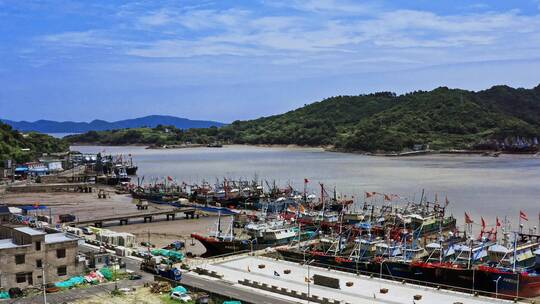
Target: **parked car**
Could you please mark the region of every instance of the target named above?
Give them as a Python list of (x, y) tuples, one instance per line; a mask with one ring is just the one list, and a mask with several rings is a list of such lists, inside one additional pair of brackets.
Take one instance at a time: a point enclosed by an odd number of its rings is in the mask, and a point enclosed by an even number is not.
[(83, 234), (87, 235), (91, 235), (93, 234), (91, 230), (87, 227), (82, 227), (80, 228), (83, 233)]
[(134, 274), (130, 274), (129, 277), (130, 280), (138, 280), (142, 279), (142, 275), (141, 274), (133, 273)]
[(181, 302), (189, 302), (193, 299), (188, 294), (184, 293), (176, 292), (172, 292), (170, 296), (171, 299), (173, 299), (177, 300)]

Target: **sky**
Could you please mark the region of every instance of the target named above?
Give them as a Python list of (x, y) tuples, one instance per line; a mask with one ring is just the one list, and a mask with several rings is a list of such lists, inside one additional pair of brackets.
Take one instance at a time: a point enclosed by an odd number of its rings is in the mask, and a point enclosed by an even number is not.
[(154, 114), (164, 114), (196, 119), (206, 119), (228, 122), (282, 113), (331, 96), (340, 95), (355, 95), (380, 91), (403, 93), (416, 90), (428, 90), (441, 86), (480, 90), (499, 84), (530, 88), (540, 84), (540, 0), (488, 0), (479, 2), (458, 0), (378, 1), (327, 0), (143, 1), (0, 0), (0, 118), (31, 121), (40, 119), (86, 121), (95, 119), (116, 120)]

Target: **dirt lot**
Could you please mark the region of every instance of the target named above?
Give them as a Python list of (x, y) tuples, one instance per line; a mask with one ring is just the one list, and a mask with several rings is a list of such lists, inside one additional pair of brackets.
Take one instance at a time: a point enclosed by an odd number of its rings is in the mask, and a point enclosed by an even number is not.
[(148, 288), (138, 288), (135, 292), (120, 296), (113, 297), (105, 293), (95, 296), (91, 298), (80, 300), (72, 303), (83, 304), (100, 304), (104, 303), (117, 304), (162, 304), (167, 302), (162, 295), (154, 294), (149, 291)]
[[(163, 247), (175, 240), (181, 240), (186, 242), (186, 251), (198, 255), (205, 253), (204, 247), (197, 241), (190, 238), (190, 233), (197, 233), (206, 234), (215, 229), (215, 224), (217, 220), (217, 216), (209, 216), (196, 219), (183, 219), (172, 221), (163, 221), (148, 223), (140, 223), (127, 226), (116, 226), (107, 228), (116, 231), (133, 233), (137, 239), (137, 243), (149, 241), (157, 247)], [(222, 220), (222, 229), (226, 229), (231, 217), (224, 217)]]
[[(33, 205), (38, 203), (49, 207), (51, 209), (36, 211), (42, 215), (52, 215), (54, 224), (58, 221), (58, 214), (73, 214), (80, 220), (94, 219), (114, 215), (129, 214), (174, 209), (170, 206), (154, 204), (150, 204), (148, 210), (137, 210), (136, 203), (129, 195), (120, 195), (110, 191), (110, 197), (98, 200), (97, 193), (82, 193), (62, 192), (40, 193), (10, 193), (0, 196), (0, 202), (14, 206)], [(184, 240), (187, 246), (186, 250), (196, 255), (204, 254), (205, 248), (197, 241), (192, 241), (190, 237), (191, 232), (205, 234), (215, 229), (217, 218), (214, 214), (209, 216), (202, 216), (198, 219), (187, 219), (180, 217), (173, 221), (166, 221), (164, 217), (156, 218), (152, 223), (143, 223), (142, 219), (132, 220), (129, 225), (122, 226), (108, 223), (104, 228), (120, 232), (128, 232), (135, 235), (138, 243), (149, 240), (158, 247), (162, 247), (176, 240)], [(222, 229), (226, 231), (230, 221), (230, 217), (222, 217)]]
[[(97, 193), (52, 192), (42, 193), (8, 193), (0, 196), (0, 201), (11, 206), (18, 206), (39, 204), (50, 207), (50, 213), (57, 218), (59, 214), (71, 213), (81, 220), (96, 218), (110, 215), (129, 214), (140, 212), (137, 208), (134, 200), (128, 195), (120, 195), (110, 191), (110, 197), (103, 199), (98, 199)], [(172, 209), (170, 206), (156, 205), (152, 205), (144, 212)], [(49, 215), (49, 210), (41, 212), (45, 215)]]

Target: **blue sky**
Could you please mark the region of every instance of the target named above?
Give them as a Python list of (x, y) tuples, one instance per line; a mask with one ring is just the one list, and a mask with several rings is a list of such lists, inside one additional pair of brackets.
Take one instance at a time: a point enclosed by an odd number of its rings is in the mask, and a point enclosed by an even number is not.
[(387, 90), (401, 92), (445, 86), (477, 90), (500, 84), (522, 87), (532, 87), (540, 83), (540, 0), (517, 1), (493, 0), (480, 2), (456, 0), (388, 1), (309, 0), (191, 1), (140, 1), (0, 0), (0, 118), (19, 120), (45, 119), (87, 121), (96, 118), (114, 120), (152, 114), (167, 114), (197, 119), (210, 119), (228, 122), (284, 112), (333, 95), (356, 94)]

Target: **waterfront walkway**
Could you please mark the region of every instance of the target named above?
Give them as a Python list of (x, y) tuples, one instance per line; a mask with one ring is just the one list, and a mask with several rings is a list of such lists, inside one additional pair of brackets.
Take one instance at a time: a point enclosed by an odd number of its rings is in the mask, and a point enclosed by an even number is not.
[[(260, 257), (246, 256), (212, 264), (198, 266), (221, 276), (223, 276), (221, 280), (233, 284), (237, 287), (261, 294), (269, 294), (271, 289), (281, 292), (280, 297), (286, 300), (302, 303), (308, 303), (300, 298), (303, 293), (316, 296), (322, 302), (323, 298), (327, 298), (332, 303), (352, 303), (356, 304), (373, 303), (399, 304), (406, 303), (445, 304), (463, 303), (472, 304), (499, 303), (512, 303), (507, 301), (483, 297), (475, 297), (471, 295), (447, 290), (442, 290), (409, 284), (404, 284), (387, 280), (362, 276), (311, 266), (309, 267), (290, 262)], [(316, 274), (339, 279), (339, 289), (310, 284), (308, 290), (307, 277), (312, 277)], [(295, 297), (285, 296), (288, 292), (290, 296), (293, 290), (297, 293)], [(380, 293), (383, 288), (387, 289), (388, 293)], [(421, 300), (415, 300), (415, 296), (421, 296)], [(254, 287), (253, 283), (257, 281), (258, 285)], [(315, 302), (312, 297), (311, 303)]]

